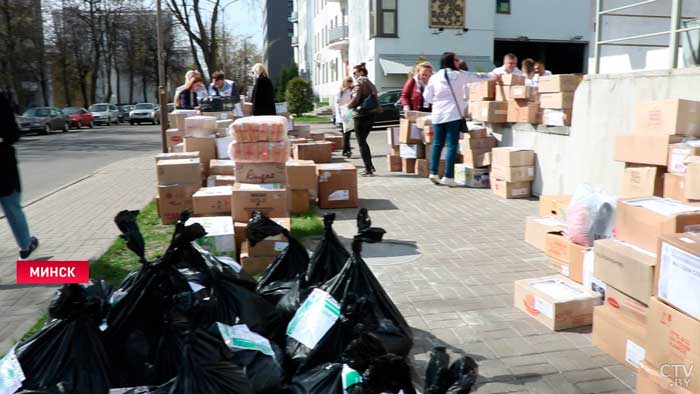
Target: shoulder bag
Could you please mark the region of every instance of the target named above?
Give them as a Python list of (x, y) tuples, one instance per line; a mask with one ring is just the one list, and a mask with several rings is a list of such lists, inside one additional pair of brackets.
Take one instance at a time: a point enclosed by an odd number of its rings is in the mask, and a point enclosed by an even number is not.
[(465, 118), (463, 115), (463, 111), (460, 106), (453, 89), (449, 80), (449, 78), (447, 74), (447, 69), (445, 69), (445, 78), (452, 95), (454, 101), (460, 114), (460, 120), (461, 118), (460, 127), (460, 132), (465, 133), (469, 131), (467, 123)]

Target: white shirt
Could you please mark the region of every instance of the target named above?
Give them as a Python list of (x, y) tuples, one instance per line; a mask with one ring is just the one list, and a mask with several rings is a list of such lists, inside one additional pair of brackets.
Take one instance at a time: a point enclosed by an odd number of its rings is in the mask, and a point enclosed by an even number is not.
[(498, 75), (509, 74), (520, 76), (522, 75), (522, 73), (520, 69), (516, 68), (510, 73), (508, 73), (503, 66), (495, 68), (492, 72), (492, 74)]
[(222, 88), (217, 91), (215, 88), (213, 81), (209, 87), (208, 93), (210, 96), (214, 96), (231, 97), (233, 93), (235, 83), (231, 80), (225, 79)]
[[(467, 104), (464, 100), (464, 97), (468, 97), (469, 93), (468, 84), (484, 80), (495, 79), (495, 76), (488, 73), (477, 73), (458, 70), (450, 70), (442, 69), (431, 77), (425, 89), (423, 97), (425, 106), (432, 104), (431, 120), (433, 124), (440, 124), (462, 119)], [(450, 82), (449, 86), (446, 80), (445, 75), (446, 71)], [(450, 85), (454, 91), (455, 100), (450, 89)]]
[[(537, 87), (539, 83), (540, 74), (535, 74), (530, 81), (531, 81), (531, 86)], [(553, 75), (551, 71), (545, 69), (544, 76), (549, 76)]]

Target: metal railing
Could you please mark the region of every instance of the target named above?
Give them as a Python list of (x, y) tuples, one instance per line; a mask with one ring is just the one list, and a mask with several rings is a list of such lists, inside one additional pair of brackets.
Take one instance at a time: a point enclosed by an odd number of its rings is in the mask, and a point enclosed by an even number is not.
[(330, 28), (328, 36), (328, 44), (330, 44), (347, 39), (349, 37), (348, 32), (348, 25), (341, 25)]
[(603, 10), (603, 0), (596, 0), (596, 23), (594, 55), (594, 74), (600, 73), (600, 63), (602, 46), (637, 46), (639, 47), (650, 46), (645, 44), (633, 44), (623, 42), (655, 37), (666, 35), (670, 35), (669, 43), (668, 47), (669, 51), (669, 68), (678, 68), (678, 49), (680, 33), (700, 30), (700, 26), (681, 28), (682, 12), (682, 8), (683, 0), (672, 0), (670, 18), (671, 22), (669, 31), (664, 31), (602, 40), (602, 27), (603, 17), (608, 16), (641, 17), (639, 18), (658, 18), (658, 16), (644, 15), (617, 14), (617, 12), (657, 2), (659, 0), (646, 0), (631, 4), (614, 8)]

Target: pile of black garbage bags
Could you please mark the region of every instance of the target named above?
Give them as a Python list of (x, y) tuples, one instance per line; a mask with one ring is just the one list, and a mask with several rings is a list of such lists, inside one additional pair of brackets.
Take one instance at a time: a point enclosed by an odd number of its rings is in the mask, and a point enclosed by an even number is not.
[[(0, 362), (0, 382), (4, 374), (10, 392), (44, 394), (333, 394), (416, 393), (407, 357), (413, 344), (411, 329), (361, 257), (362, 244), (381, 242), (385, 230), (373, 227), (366, 210), (358, 212), (358, 231), (348, 252), (332, 229), (334, 214), (324, 216), (325, 233), (312, 256), (288, 231), (260, 213), (254, 213), (247, 227), (247, 239), (253, 245), (268, 237), (283, 234), (290, 244), (256, 281), (230, 258), (213, 256), (193, 242), (207, 234), (199, 224), (185, 225), (190, 213), (184, 212), (176, 225), (170, 245), (160, 258), (150, 261), (145, 258), (145, 241), (135, 221), (139, 211), (120, 211), (115, 220), (129, 249), (139, 256), (142, 267), (129, 273), (117, 289), (102, 281), (63, 286), (56, 293), (49, 307), (49, 319), (40, 331), (15, 346)], [(431, 355), (425, 393), (469, 393), (477, 366), (462, 359), (450, 365), (438, 348)]]

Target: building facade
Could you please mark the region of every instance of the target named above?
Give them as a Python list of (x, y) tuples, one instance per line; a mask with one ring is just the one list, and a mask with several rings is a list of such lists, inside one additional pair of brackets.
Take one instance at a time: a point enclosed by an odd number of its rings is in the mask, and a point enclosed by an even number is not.
[(263, 61), (273, 82), (277, 81), (283, 67), (289, 67), (293, 60), (292, 42), (293, 30), (292, 20), (293, 0), (263, 0), (263, 22), (264, 20), (263, 33), (264, 40), (263, 47)]
[(366, 63), (370, 77), (381, 91), (402, 88), (408, 74), (419, 59), (427, 59), (437, 68), (442, 52), (451, 51), (461, 56), (473, 71), (489, 71), (495, 66), (500, 65), (504, 54), (514, 52), (521, 60), (527, 57), (545, 61), (552, 72), (586, 72), (588, 63), (589, 45), (593, 38), (593, 20), (594, 6), (592, 0), (324, 0), (294, 0), (294, 57), (300, 68), (313, 83), (315, 93), (323, 100), (328, 100), (336, 94), (343, 78), (354, 64)]

